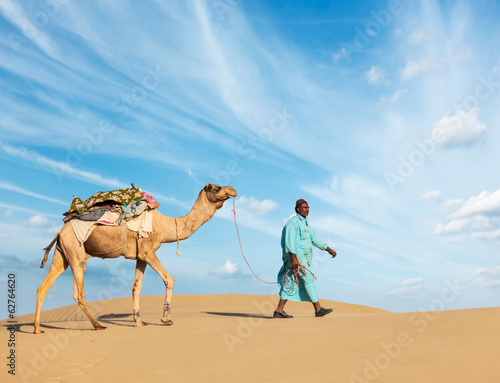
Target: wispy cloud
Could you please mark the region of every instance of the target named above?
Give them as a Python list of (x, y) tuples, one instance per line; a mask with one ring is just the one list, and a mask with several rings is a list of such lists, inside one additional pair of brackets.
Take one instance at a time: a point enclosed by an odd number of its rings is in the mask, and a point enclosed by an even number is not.
[(358, 175), (351, 174), (343, 177), (333, 176), (323, 184), (303, 185), (303, 189), (309, 193), (336, 207), (340, 208), (351, 216), (357, 217), (360, 221), (369, 224), (379, 225), (383, 216), (387, 225), (397, 227), (397, 222), (393, 221), (394, 217), (392, 214), (397, 215), (397, 202), (393, 200), (384, 186), (368, 178), (362, 177)]
[(392, 94), (388, 96), (382, 96), (377, 103), (379, 106), (387, 104), (393, 104), (398, 102), (406, 91), (406, 89), (401, 89), (396, 91)]
[(421, 200), (440, 199), (442, 195), (441, 192), (440, 192), (436, 190), (432, 190), (425, 193), (420, 196), (420, 200)]
[(500, 266), (496, 266), (498, 267), (488, 268), (482, 267), (476, 270), (475, 274), (477, 277), (472, 281), (472, 285), (480, 287), (500, 287)]
[[(429, 262), (429, 260), (417, 254), (417, 248), (421, 245), (417, 240), (407, 241), (414, 234), (408, 233), (407, 228), (400, 226), (404, 215), (408, 214), (408, 205), (404, 212), (401, 207), (404, 201), (393, 198), (384, 186), (376, 183), (372, 180), (353, 175), (342, 177), (333, 177), (324, 184), (304, 185), (303, 188), (311, 194), (335, 207), (334, 211), (329, 214), (324, 213), (318, 218), (314, 218), (314, 227), (317, 232), (322, 231), (342, 240), (352, 246), (360, 256), (365, 257), (369, 253), (383, 254), (388, 259), (394, 260), (404, 258), (410, 263), (421, 267)], [(311, 210), (311, 218), (320, 212)], [(412, 215), (418, 215), (412, 208)]]
[(347, 49), (345, 48), (340, 48), (338, 51), (332, 54), (332, 57), (335, 63), (340, 59), (343, 57), (345, 57), (347, 54)]
[[(24, 36), (18, 37), (26, 39), (26, 35), (41, 49), (48, 55), (52, 57), (57, 57), (54, 46), (51, 39), (46, 35), (43, 29), (36, 20), (36, 15), (34, 11), (31, 15), (25, 12), (25, 10), (22, 4), (11, 0), (6, 0), (1, 2), (0, 6), (0, 10), (5, 17), (12, 23), (17, 26)], [(49, 16), (53, 12), (45, 13), (44, 11), (44, 24), (48, 23)]]
[(433, 40), (436, 37), (434, 37), (427, 32), (422, 30), (417, 30), (412, 32), (409, 36), (407, 40), (410, 44), (419, 44)]
[(126, 187), (125, 184), (115, 179), (102, 177), (100, 174), (80, 170), (72, 166), (65, 162), (61, 162), (41, 155), (34, 151), (31, 151), (23, 147), (16, 147), (0, 142), (0, 150), (10, 159), (20, 163), (34, 167), (41, 170), (47, 171), (58, 176), (58, 178), (63, 179), (67, 177), (83, 180), (90, 183), (101, 185), (113, 188), (119, 188)]
[(50, 202), (56, 203), (62, 205), (67, 205), (67, 202), (56, 199), (33, 192), (22, 188), (7, 182), (0, 181), (0, 189), (2, 189), (26, 195), (32, 197)]
[(469, 49), (464, 51), (460, 51), (451, 57), (447, 57), (436, 60), (432, 60), (428, 58), (424, 58), (417, 60), (408, 59), (405, 67), (402, 72), (401, 77), (404, 81), (409, 79), (433, 72), (443, 72), (451, 68), (460, 63), (470, 61), (475, 59), (475, 55)]
[[(35, 210), (17, 206), (11, 203), (1, 202), (0, 200), (0, 208), (4, 209), (7, 211), (17, 211), (30, 214), (48, 216), (61, 219), (61, 215), (48, 214), (39, 212)], [(11, 215), (13, 214), (8, 214)]]
[(500, 239), (500, 229), (496, 229), (498, 230), (495, 230), (487, 232), (475, 232), (472, 234), (472, 238), (477, 239), (492, 240), (496, 240)]
[[(43, 139), (42, 134), (50, 137), (53, 145), (64, 149), (77, 146), (88, 140), (84, 133), (93, 133), (105, 117), (115, 124), (114, 131), (93, 148), (93, 154), (118, 155), (155, 164), (159, 163), (203, 174), (214, 171), (203, 158), (210, 156), (224, 167), (224, 156), (232, 155), (245, 162), (251, 150), (258, 154), (263, 151), (275, 158), (274, 166), (286, 166), (297, 157), (321, 165), (341, 156), (347, 159), (342, 150), (328, 151), (328, 141), (336, 141), (343, 133), (330, 128), (339, 117), (331, 109), (332, 101), (345, 99), (345, 93), (324, 87), (308, 74), (308, 64), (289, 45), (270, 39), (248, 21), (241, 7), (234, 6), (221, 20), (217, 7), (209, 1), (190, 1), (170, 5), (154, 4), (155, 11), (146, 15), (143, 7), (130, 3), (119, 5), (101, 4), (102, 11), (111, 16), (107, 23), (89, 22), (96, 19), (95, 8), (83, 3), (61, 6), (51, 23), (67, 33), (52, 41), (53, 56), (77, 43), (81, 55), (66, 55), (55, 61), (40, 56), (48, 76), (32, 76), (38, 71), (32, 61), (24, 63), (16, 57), (14, 63), (2, 62), (22, 78), (31, 78), (36, 85), (29, 92), (39, 101), (28, 106), (33, 113), (25, 113), (12, 102), (17, 118), (9, 124), (14, 141), (15, 131), (21, 132), (25, 143)], [(153, 90), (143, 87), (144, 77), (159, 67), (161, 82)], [(61, 164), (46, 163), (60, 173), (91, 180), (91, 174), (79, 174)], [(133, 22), (147, 16), (148, 27), (138, 21), (132, 28), (122, 27), (121, 16)], [(122, 58), (130, 54), (123, 43), (141, 47), (140, 54), (134, 55), (134, 60)], [(303, 124), (313, 119), (317, 122), (309, 127), (311, 134), (303, 136)], [(166, 41), (161, 36), (177, 33), (183, 38)], [(283, 125), (283, 109), (295, 117)], [(37, 116), (38, 121), (24, 121), (21, 113)], [(163, 33), (150, 35), (150, 25)], [(128, 135), (129, 130), (140, 130), (143, 134)], [(262, 156), (252, 154), (252, 161), (260, 161)], [(51, 107), (37, 109), (38, 103)], [(89, 182), (98, 183), (105, 181), (97, 178)], [(72, 103), (67, 94), (80, 102)], [(67, 126), (67, 120), (71, 120), (71, 130)], [(148, 151), (139, 149), (147, 145)], [(110, 37), (105, 42), (101, 36)], [(171, 60), (180, 56), (183, 60)]]
[(370, 69), (364, 73), (364, 76), (368, 83), (374, 85), (378, 85), (383, 83), (386, 81), (385, 74), (384, 70), (377, 66), (373, 65)]
[(403, 297), (407, 297), (414, 294), (419, 291), (425, 289), (425, 284), (423, 278), (412, 278), (403, 281), (399, 283), (397, 288), (386, 293), (391, 296)]

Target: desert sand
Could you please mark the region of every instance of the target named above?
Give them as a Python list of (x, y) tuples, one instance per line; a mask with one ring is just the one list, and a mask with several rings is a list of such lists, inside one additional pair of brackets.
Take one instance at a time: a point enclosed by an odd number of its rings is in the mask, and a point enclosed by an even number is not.
[(286, 310), (294, 319), (273, 319), (272, 313), (278, 300), (277, 296), (232, 295), (174, 295), (172, 312), (173, 326), (160, 324), (163, 296), (145, 296), (141, 298), (141, 316), (147, 326), (134, 328), (132, 316), (132, 298), (120, 298), (89, 303), (89, 307), (106, 330), (95, 331), (79, 307), (75, 305), (44, 311), (41, 318), (44, 334), (32, 335), (34, 314), (18, 316), (15, 337), (15, 377), (9, 374), (8, 320), (1, 321), (2, 363), (1, 382), (292, 382), (396, 382), (401, 383), (452, 382), (491, 383), (500, 382), (500, 307), (492, 308), (411, 313), (393, 313), (375, 308), (339, 302), (320, 300), (324, 307), (332, 307), (335, 312), (322, 318), (315, 318), (311, 304), (302, 302), (288, 302)]

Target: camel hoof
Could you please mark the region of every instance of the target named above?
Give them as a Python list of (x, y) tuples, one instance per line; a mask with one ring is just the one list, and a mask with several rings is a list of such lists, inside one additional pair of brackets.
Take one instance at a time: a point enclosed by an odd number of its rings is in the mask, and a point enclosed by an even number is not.
[(168, 326), (173, 325), (173, 321), (169, 319), (167, 320), (161, 319), (162, 323), (163, 323)]
[(140, 323), (135, 323), (134, 327), (143, 327), (148, 326), (142, 322), (138, 322)]
[(103, 330), (107, 328), (103, 326), (97, 326), (99, 327), (95, 327), (96, 332), (98, 330)]
[(42, 334), (45, 332), (40, 329), (35, 329), (33, 332), (33, 334)]

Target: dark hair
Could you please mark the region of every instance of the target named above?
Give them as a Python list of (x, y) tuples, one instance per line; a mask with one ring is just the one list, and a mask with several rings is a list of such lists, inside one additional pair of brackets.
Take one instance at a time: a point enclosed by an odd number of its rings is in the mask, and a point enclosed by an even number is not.
[(298, 208), (302, 205), (300, 204), (306, 203), (308, 202), (303, 199), (300, 199), (296, 201), (295, 210), (296, 213), (298, 213)]

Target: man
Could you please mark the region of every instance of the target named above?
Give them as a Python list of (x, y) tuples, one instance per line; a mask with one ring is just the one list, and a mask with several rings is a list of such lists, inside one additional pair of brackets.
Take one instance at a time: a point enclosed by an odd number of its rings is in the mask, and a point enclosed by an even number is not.
[[(337, 255), (335, 251), (329, 248), (315, 233), (308, 223), (307, 218), (309, 211), (308, 203), (303, 199), (299, 199), (296, 203), (295, 210), (297, 214), (288, 220), (282, 232), (281, 244), (283, 251), (283, 265), (280, 270), (278, 276), (278, 281), (281, 285), (280, 294), (280, 300), (276, 309), (273, 315), (276, 318), (293, 318), (284, 311), (284, 307), (288, 299), (295, 301), (308, 301), (313, 303), (316, 317), (321, 317), (332, 312), (334, 310), (321, 307), (316, 294), (314, 283), (314, 277), (311, 272), (301, 267), (309, 268), (312, 260), (312, 245), (322, 250), (326, 250), (333, 258)], [(297, 274), (297, 285), (294, 275)]]

